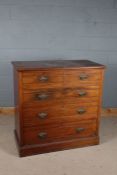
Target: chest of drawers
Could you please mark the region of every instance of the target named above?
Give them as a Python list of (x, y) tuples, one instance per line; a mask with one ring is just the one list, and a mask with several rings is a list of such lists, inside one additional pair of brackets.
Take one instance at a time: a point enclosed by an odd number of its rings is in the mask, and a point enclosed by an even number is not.
[(93, 145), (99, 144), (99, 123), (101, 104), (102, 87), (103, 81), (104, 67), (103, 65), (86, 60), (59, 60), (57, 61), (23, 61), (13, 62), (14, 78), (14, 90), (15, 112), (15, 134), (20, 156), (24, 156), (43, 153), (54, 151)]

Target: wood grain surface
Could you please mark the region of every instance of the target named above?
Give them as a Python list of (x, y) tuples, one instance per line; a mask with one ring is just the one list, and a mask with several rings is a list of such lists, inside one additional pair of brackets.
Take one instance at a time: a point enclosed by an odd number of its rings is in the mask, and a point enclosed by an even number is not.
[(101, 109), (101, 101), (103, 82), (103, 75), (105, 66), (86, 60), (82, 61), (82, 60), (77, 61), (77, 60), (71, 61), (52, 61), (48, 62), (44, 61), (34, 62), (13, 62), (14, 70), (14, 85), (15, 107), (16, 108), (15, 113), (15, 133), (18, 144), (20, 156), (24, 156), (29, 155), (60, 150), (97, 144), (99, 143), (99, 121)]

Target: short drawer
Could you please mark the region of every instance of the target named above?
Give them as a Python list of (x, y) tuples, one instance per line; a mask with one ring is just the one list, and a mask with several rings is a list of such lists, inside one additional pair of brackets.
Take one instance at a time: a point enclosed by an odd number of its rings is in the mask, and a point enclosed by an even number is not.
[(99, 88), (96, 86), (86, 86), (88, 87), (82, 86), (78, 86), (80, 87), (72, 88), (65, 88), (64, 91), (63, 95), (64, 93), (64, 98), (75, 97), (81, 99), (83, 99), (93, 97), (98, 97), (99, 95)]
[(67, 122), (67, 119), (70, 123), (72, 121), (76, 122), (82, 120), (92, 119), (96, 119), (98, 116), (98, 106), (94, 106), (93, 104), (91, 105), (86, 104), (82, 105), (75, 104), (71, 105), (73, 104), (65, 104), (63, 109), (64, 113), (64, 117)]
[(48, 125), (52, 125), (53, 123), (53, 126), (56, 122), (57, 124), (60, 123), (60, 125), (62, 121), (61, 118), (62, 118), (64, 113), (62, 105), (57, 105), (59, 106), (54, 107), (56, 106), (50, 107), (52, 106), (40, 108), (24, 108), (23, 111), (23, 122), (24, 126), (35, 126)]
[(99, 106), (99, 97), (84, 98), (80, 99), (81, 98), (72, 97), (68, 98), (70, 99), (66, 98), (63, 100), (63, 103), (67, 105), (72, 104), (70, 105), (79, 104), (80, 106), (87, 105), (88, 104), (92, 106), (93, 105), (97, 106), (98, 104)]
[[(77, 123), (82, 121), (83, 122), (87, 121), (88, 120), (97, 120), (98, 116), (98, 112), (99, 108), (96, 104), (96, 107), (95, 104), (91, 103), (93, 104), (87, 103), (86, 105), (85, 103), (81, 105), (82, 104), (73, 104), (69, 103), (71, 104), (64, 104), (63, 111), (63, 116), (59, 117), (58, 120), (59, 121), (61, 121), (61, 123), (65, 123), (69, 125), (70, 123), (75, 122)], [(57, 122), (57, 119), (56, 120)]]
[(82, 86), (83, 87), (73, 88), (66, 88), (64, 91), (64, 96), (63, 100), (64, 104), (78, 104), (89, 103), (91, 105), (94, 103), (96, 106), (99, 102), (99, 88), (93, 87), (95, 86), (88, 87), (86, 88)]
[(38, 71), (31, 71), (23, 72), (22, 80), (23, 82), (23, 86), (24, 92), (32, 91), (42, 88), (42, 89), (45, 88), (55, 88), (62, 87), (63, 85), (63, 71), (61, 70), (42, 70)]
[(30, 106), (35, 107), (46, 107), (51, 105), (54, 106), (52, 105), (62, 104), (63, 96), (63, 91), (61, 90), (46, 90), (44, 89), (36, 92), (28, 93), (24, 93), (23, 96), (23, 106), (26, 107)]
[(44, 127), (43, 125), (43, 127), (25, 128), (24, 131), (24, 144), (28, 144), (26, 145), (33, 144), (42, 144), (46, 143), (59, 141), (72, 139), (77, 138), (77, 139), (89, 137), (96, 136), (97, 132), (97, 130), (96, 121), (86, 121), (88, 122), (75, 123), (69, 126), (64, 124), (65, 125), (54, 126), (50, 128)]
[(101, 70), (91, 69), (85, 69), (77, 70), (79, 69), (75, 70), (76, 69), (72, 70), (65, 70), (64, 75), (64, 83), (65, 87), (73, 87), (85, 85), (94, 85), (99, 86), (100, 82), (101, 82), (102, 72)]

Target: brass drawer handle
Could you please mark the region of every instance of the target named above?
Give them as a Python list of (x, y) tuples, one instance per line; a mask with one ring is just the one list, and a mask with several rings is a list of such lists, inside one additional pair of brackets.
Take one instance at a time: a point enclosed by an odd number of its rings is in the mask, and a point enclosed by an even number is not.
[(83, 80), (88, 79), (88, 75), (84, 73), (83, 73), (79, 75), (80, 80)]
[(83, 114), (86, 113), (86, 110), (83, 108), (81, 108), (77, 110), (78, 115), (79, 114)]
[(39, 81), (43, 82), (47, 82), (49, 80), (48, 76), (41, 76), (40, 78), (39, 76)]
[(86, 129), (84, 128), (76, 128), (76, 131), (77, 133), (82, 132)]
[(39, 138), (41, 139), (45, 139), (47, 137), (47, 133), (45, 132), (40, 132), (38, 135)]
[(42, 112), (38, 114), (38, 117), (41, 119), (45, 119), (47, 117), (47, 113), (46, 112)]
[(78, 94), (80, 97), (88, 95), (87, 94), (87, 92), (82, 90), (83, 91), (79, 91)]
[(39, 100), (44, 100), (48, 99), (49, 95), (44, 93), (42, 94), (36, 94), (36, 98)]

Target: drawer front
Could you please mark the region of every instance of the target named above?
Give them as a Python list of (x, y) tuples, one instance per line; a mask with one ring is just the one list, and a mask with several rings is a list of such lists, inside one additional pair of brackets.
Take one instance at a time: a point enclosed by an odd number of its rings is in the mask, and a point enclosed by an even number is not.
[(101, 80), (102, 75), (102, 71), (100, 70), (92, 69), (88, 70), (90, 69), (84, 69), (82, 70), (66, 70), (64, 74), (64, 81), (65, 87), (73, 87), (85, 85), (94, 85), (99, 86), (99, 84)]
[(27, 108), (23, 109), (23, 120), (24, 126), (35, 126), (48, 125), (57, 123), (61, 123), (63, 121), (59, 119), (62, 118), (64, 114), (64, 113), (62, 105), (57, 105), (59, 106), (54, 107), (56, 106), (53, 107), (49, 106), (50, 107), (36, 108)]
[(30, 129), (32, 128), (25, 128), (24, 131), (24, 140), (25, 144), (42, 144), (46, 143), (59, 141), (72, 139), (77, 138), (77, 139), (95, 136), (97, 133), (96, 128), (96, 122), (94, 121), (88, 121), (84, 123), (83, 122), (79, 123), (75, 123), (69, 126), (68, 125), (64, 125), (54, 126), (50, 128), (45, 127), (45, 126), (41, 127), (37, 127)]
[(23, 73), (23, 79), (22, 77), (23, 81), (22, 79), (23, 83), (23, 86), (24, 92), (32, 91), (42, 88), (42, 89), (45, 88), (55, 88), (62, 87), (63, 85), (63, 71), (61, 70), (43, 70), (41, 71), (31, 71), (27, 72), (29, 71)]
[(39, 107), (43, 107), (51, 105), (53, 106), (54, 103), (54, 105), (58, 104), (62, 104), (63, 96), (63, 91), (61, 90), (55, 91), (57, 90), (53, 91), (55, 90), (50, 91), (52, 90), (41, 90), (41, 91), (30, 93), (24, 93), (23, 96), (23, 106), (27, 107), (29, 106), (36, 107), (34, 106)]
[(27, 126), (35, 126), (48, 125), (52, 125), (66, 123), (76, 122), (89, 119), (96, 119), (98, 115), (97, 116), (98, 108), (97, 106), (88, 106), (88, 103), (87, 106), (85, 105), (80, 106), (76, 104), (77, 105), (73, 105), (69, 104), (71, 105), (65, 105), (64, 107), (60, 106), (54, 107), (36, 109), (38, 108), (27, 108), (23, 110), (23, 119), (24, 127)]
[(98, 106), (88, 105), (90, 104), (85, 105), (81, 105), (81, 106), (76, 104), (74, 105), (70, 104), (66, 104), (63, 109), (64, 113), (64, 117), (67, 121), (67, 118), (69, 122), (70, 121), (72, 120), (77, 122), (77, 121), (81, 120), (85, 120), (93, 118), (97, 118), (98, 110)]
[(92, 98), (87, 97), (83, 98), (69, 97), (70, 98), (64, 98), (63, 103), (64, 104), (69, 105), (70, 104), (75, 105), (73, 104), (77, 104), (81, 106), (86, 105), (88, 103), (90, 105), (95, 105), (95, 106), (99, 105), (99, 97), (90, 97)]
[(70, 89), (70, 88), (54, 90), (55, 89), (49, 90), (44, 89), (36, 92), (28, 93), (24, 93), (23, 96), (23, 105), (26, 106), (30, 106), (35, 107), (35, 106), (39, 107), (43, 107), (49, 105), (53, 105), (68, 103), (91, 103), (96, 102), (96, 104), (98, 104), (99, 94), (99, 89), (97, 88), (93, 89), (92, 87), (86, 88), (81, 87), (79, 88)]
[(98, 97), (99, 95), (99, 88), (95, 87), (86, 87), (88, 88), (84, 87), (78, 87), (76, 88), (65, 88), (64, 91), (64, 96), (65, 98), (69, 97), (67, 98), (71, 97), (75, 97), (80, 99), (84, 99), (92, 97)]
[(91, 105), (93, 104), (98, 105), (99, 101), (99, 89), (95, 87), (96, 88), (92, 87), (94, 88), (90, 87), (87, 88), (83, 87), (85, 88), (78, 87), (80, 88), (76, 88), (70, 89), (71, 88), (66, 88), (64, 92), (64, 99), (63, 97), (64, 104), (77, 104), (82, 105), (84, 103), (89, 103)]

